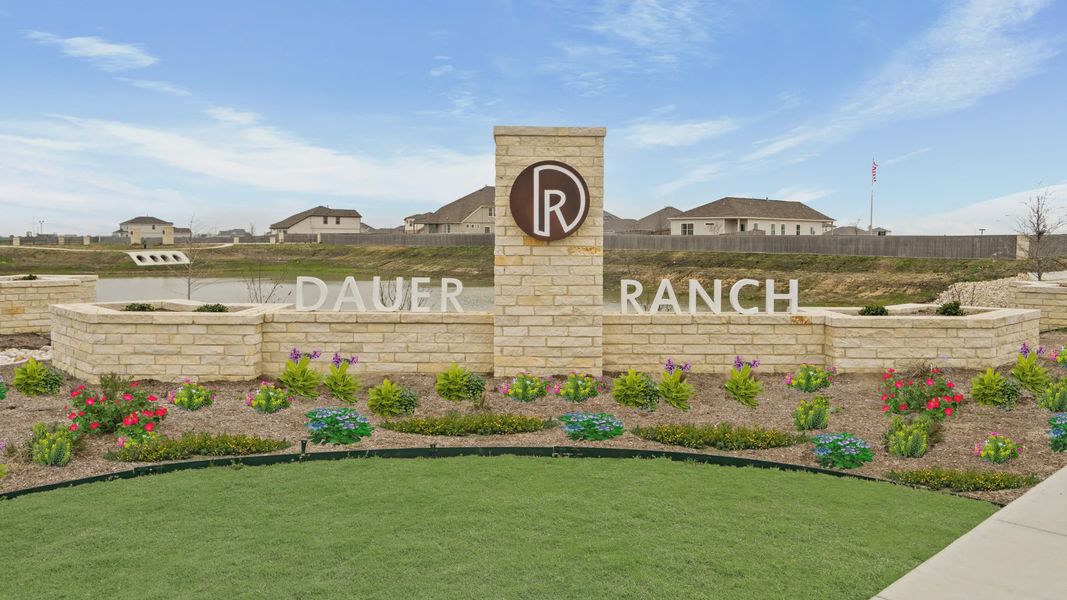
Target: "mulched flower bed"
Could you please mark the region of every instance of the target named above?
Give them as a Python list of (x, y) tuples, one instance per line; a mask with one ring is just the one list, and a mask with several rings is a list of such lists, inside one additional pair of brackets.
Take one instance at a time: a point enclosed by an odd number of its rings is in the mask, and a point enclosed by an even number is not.
[[(886, 471), (933, 467), (998, 470), (1046, 477), (1067, 465), (1067, 453), (1052, 453), (1046, 434), (1051, 413), (1036, 406), (1031, 396), (1023, 398), (1012, 412), (971, 403), (968, 386), (974, 371), (946, 370), (948, 377), (956, 381), (966, 398), (957, 414), (945, 420), (944, 439), (919, 460), (891, 457), (882, 448), (882, 437), (890, 422), (876, 389), (882, 378), (875, 374), (839, 374), (832, 387), (817, 394), (828, 397), (832, 408), (828, 430), (808, 432), (849, 432), (871, 443), (876, 459), (850, 472), (882, 478)], [(730, 399), (723, 388), (726, 376), (693, 374), (688, 380), (697, 390), (686, 413), (661, 403), (657, 411), (651, 413), (618, 405), (608, 393), (576, 405), (552, 395), (527, 403), (510, 400), (494, 390), (507, 379), (489, 379), (489, 408), (493, 411), (552, 418), (574, 411), (610, 413), (623, 421), (628, 431), (610, 440), (590, 442), (572, 441), (560, 427), (532, 433), (502, 436), (435, 437), (396, 433), (376, 426), (373, 434), (352, 448), (380, 448), (440, 446), (540, 446), (563, 445), (694, 451), (639, 439), (629, 431), (632, 427), (671, 423), (757, 425), (794, 432), (793, 411), (800, 400), (815, 396), (786, 387), (783, 376), (756, 372), (765, 387), (757, 408), (750, 409)], [(381, 420), (368, 411), (366, 388), (381, 382), (382, 376), (364, 375), (362, 390), (355, 405), (345, 405), (322, 394), (317, 400), (294, 399), (293, 407), (274, 414), (260, 414), (244, 404), (246, 394), (258, 388), (260, 382), (206, 384), (218, 390), (214, 404), (191, 413), (173, 406), (159, 431), (173, 437), (185, 432), (237, 433), (290, 440), (295, 445), (281, 452), (297, 452), (300, 440), (308, 437), (304, 414), (312, 408), (350, 406), (377, 423)], [(89, 436), (85, 450), (77, 454), (68, 466), (61, 468), (39, 466), (11, 457), (0, 457), (9, 467), (10, 475), (0, 485), (6, 491), (126, 469), (132, 464), (107, 461), (102, 456), (115, 442), (113, 436)], [(71, 388), (81, 383), (70, 379), (57, 396), (27, 397), (12, 389), (0, 406), (0, 438), (10, 446), (23, 445), (34, 422), (63, 422)], [(436, 396), (433, 376), (409, 375), (390, 378), (418, 393), (421, 403), (413, 416), (443, 415), (450, 411), (473, 411), (470, 403), (451, 403)], [(974, 456), (974, 447), (994, 431), (1024, 444), (1019, 458), (1002, 465), (991, 465)], [(756, 451), (708, 452), (813, 466), (818, 466), (811, 442), (794, 446)], [(1008, 502), (1024, 493), (1024, 489), (967, 494), (995, 502)], [(177, 385), (145, 381), (142, 386), (162, 399)], [(1042, 338), (1044, 345), (1057, 348), (1067, 340), (1066, 334), (1052, 334)], [(1047, 363), (1055, 376), (1067, 375), (1067, 369)], [(308, 445), (311, 452), (339, 449), (332, 446)], [(0, 375), (11, 382), (13, 367), (2, 367)]]

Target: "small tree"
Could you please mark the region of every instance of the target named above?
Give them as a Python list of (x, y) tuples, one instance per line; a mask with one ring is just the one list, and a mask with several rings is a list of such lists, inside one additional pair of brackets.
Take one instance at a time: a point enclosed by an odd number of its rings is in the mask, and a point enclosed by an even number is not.
[(1017, 220), (1017, 233), (1026, 236), (1029, 244), (1028, 253), (1031, 268), (1040, 282), (1051, 266), (1059, 263), (1049, 237), (1064, 227), (1067, 223), (1052, 205), (1052, 193), (1046, 189), (1034, 194), (1024, 204), (1026, 213)]

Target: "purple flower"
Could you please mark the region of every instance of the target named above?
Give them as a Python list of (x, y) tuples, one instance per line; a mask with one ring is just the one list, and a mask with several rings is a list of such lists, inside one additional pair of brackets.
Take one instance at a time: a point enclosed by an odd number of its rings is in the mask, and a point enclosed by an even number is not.
[(760, 363), (759, 359), (757, 358), (750, 361), (752, 362), (746, 363), (753, 369), (759, 367)]
[(682, 364), (681, 368), (684, 373), (687, 373), (691, 371), (692, 366), (691, 362), (686, 362)]
[(744, 365), (744, 362), (740, 356), (738, 355), (739, 356), (735, 356), (734, 364), (734, 368), (738, 370), (742, 369)]
[(1039, 348), (1037, 350), (1037, 354), (1038, 356), (1042, 356), (1045, 352), (1046, 348), (1043, 346), (1039, 346)]
[(289, 359), (295, 362), (300, 360), (302, 357), (302, 353), (298, 349), (294, 347), (291, 351), (289, 355)]
[(331, 360), (331, 364), (332, 363), (334, 367), (338, 367), (342, 364), (342, 359), (339, 353), (335, 352)]
[(358, 363), (358, 356), (350, 356), (348, 360), (348, 364), (351, 365)]

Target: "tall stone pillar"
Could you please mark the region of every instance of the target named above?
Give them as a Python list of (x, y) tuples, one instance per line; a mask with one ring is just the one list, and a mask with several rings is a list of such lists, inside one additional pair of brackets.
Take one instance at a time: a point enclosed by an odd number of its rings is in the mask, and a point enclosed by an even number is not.
[(141, 232), (139, 228), (131, 228), (130, 235), (131, 245), (141, 245), (142, 239)]
[[(495, 216), (494, 371), (497, 376), (509, 376), (524, 372), (546, 375), (577, 371), (600, 376), (603, 366), (603, 238), (604, 128), (534, 127), (495, 127), (494, 132), (496, 147)], [(553, 203), (568, 204), (576, 200), (556, 190), (567, 186), (546, 184), (541, 188), (532, 175), (541, 161), (554, 161), (554, 166), (543, 167), (570, 172), (576, 185), (583, 179), (587, 191), (583, 194), (584, 222), (576, 219), (561, 229), (577, 224), (560, 239), (547, 240), (557, 234), (534, 237), (537, 224), (553, 223)], [(525, 183), (517, 186), (516, 198), (512, 198), (513, 183), (525, 171)], [(564, 214), (572, 205), (558, 213), (558, 223), (567, 223)], [(546, 204), (538, 208), (537, 202), (543, 199)], [(511, 206), (520, 207), (513, 216)], [(538, 213), (537, 222), (531, 214)]]
[(167, 246), (174, 245), (175, 241), (175, 235), (173, 226), (162, 226), (162, 239), (161, 244)]

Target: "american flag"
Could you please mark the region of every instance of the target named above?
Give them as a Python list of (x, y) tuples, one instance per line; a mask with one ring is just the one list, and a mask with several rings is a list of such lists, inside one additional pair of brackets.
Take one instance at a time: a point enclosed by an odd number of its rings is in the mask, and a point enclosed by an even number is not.
[(877, 180), (877, 168), (878, 166), (876, 162), (872, 158), (872, 166), (871, 170), (872, 178), (872, 184), (876, 182)]

